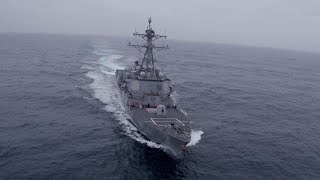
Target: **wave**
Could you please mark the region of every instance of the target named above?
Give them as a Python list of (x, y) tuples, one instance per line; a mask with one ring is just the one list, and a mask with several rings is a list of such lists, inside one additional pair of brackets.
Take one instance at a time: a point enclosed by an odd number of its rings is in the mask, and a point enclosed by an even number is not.
[(124, 65), (123, 67), (118, 61), (120, 59), (124, 57), (121, 55), (107, 55), (102, 57), (98, 59), (99, 64), (103, 65), (102, 71), (107, 74), (114, 75), (117, 69), (124, 69)]
[(92, 53), (97, 55), (102, 56), (113, 54), (115, 54), (119, 52), (119, 51), (112, 49), (107, 48), (105, 47), (93, 46), (93, 48)]
[(191, 138), (190, 142), (185, 146), (193, 146), (197, 144), (201, 139), (201, 135), (205, 133), (204, 132), (200, 130), (193, 130), (192, 128), (191, 134)]

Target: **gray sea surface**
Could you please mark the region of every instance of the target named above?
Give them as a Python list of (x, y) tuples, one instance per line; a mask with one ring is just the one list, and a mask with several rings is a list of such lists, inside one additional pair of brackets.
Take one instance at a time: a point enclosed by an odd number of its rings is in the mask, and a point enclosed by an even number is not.
[(195, 145), (191, 146), (183, 158), (172, 157), (163, 151), (161, 146), (144, 138), (131, 124), (118, 96), (114, 76), (115, 69), (130, 66), (140, 56), (135, 50), (127, 47), (127, 39), (112, 37), (25, 34), (0, 34), (0, 179), (320, 179), (320, 54), (262, 48), (178, 41), (167, 41), (171, 49), (158, 57), (159, 66), (174, 83), (175, 92), (173, 96), (179, 108), (183, 110), (193, 122), (192, 127), (195, 133)]

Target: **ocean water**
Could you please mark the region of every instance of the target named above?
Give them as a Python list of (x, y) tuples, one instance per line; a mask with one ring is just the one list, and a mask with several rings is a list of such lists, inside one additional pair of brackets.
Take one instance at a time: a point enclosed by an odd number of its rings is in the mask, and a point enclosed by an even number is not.
[(183, 157), (173, 157), (164, 152), (165, 147), (145, 139), (130, 122), (129, 118), (120, 102), (114, 79), (114, 70), (128, 66), (138, 58), (136, 50), (128, 48), (126, 39), (110, 37), (22, 34), (0, 34), (0, 179), (320, 179), (320, 54), (263, 48), (177, 41), (167, 41), (171, 48), (167, 53), (159, 55), (158, 64), (173, 81), (175, 90), (174, 97), (178, 105), (192, 121), (193, 134), (188, 153)]

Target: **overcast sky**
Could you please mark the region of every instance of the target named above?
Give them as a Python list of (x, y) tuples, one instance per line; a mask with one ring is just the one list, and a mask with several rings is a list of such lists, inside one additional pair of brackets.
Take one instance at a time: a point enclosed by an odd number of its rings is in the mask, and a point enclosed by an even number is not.
[(320, 0), (156, 0), (44, 0), (0, 0), (0, 32), (30, 32), (80, 34), (89, 34), (127, 36), (131, 35), (135, 28), (141, 32), (146, 28), (148, 16), (153, 18), (153, 26), (156, 31), (160, 33), (166, 32), (170, 38), (177, 39), (199, 41), (207, 41), (219, 43), (238, 44), (302, 50), (320, 52)]

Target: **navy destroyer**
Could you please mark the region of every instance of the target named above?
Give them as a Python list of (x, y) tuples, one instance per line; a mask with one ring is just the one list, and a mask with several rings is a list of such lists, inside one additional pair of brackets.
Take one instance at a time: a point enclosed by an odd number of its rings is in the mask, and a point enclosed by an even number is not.
[(190, 122), (187, 118), (177, 107), (172, 98), (173, 87), (171, 85), (171, 81), (155, 64), (156, 60), (155, 55), (157, 52), (170, 48), (167, 46), (157, 46), (154, 42), (159, 39), (168, 37), (167, 36), (155, 34), (155, 32), (151, 26), (151, 18), (149, 18), (147, 28), (144, 33), (133, 33), (133, 35), (142, 38), (145, 43), (143, 44), (135, 44), (129, 43), (129, 46), (133, 47), (139, 50), (144, 56), (138, 60), (134, 62), (132, 66), (125, 69), (116, 71), (116, 78), (122, 97), (123, 103), (131, 118), (132, 123), (136, 126), (140, 133), (146, 136), (150, 140), (169, 148), (174, 154), (178, 154), (188, 149), (186, 146), (190, 141), (191, 137), (191, 127)]

